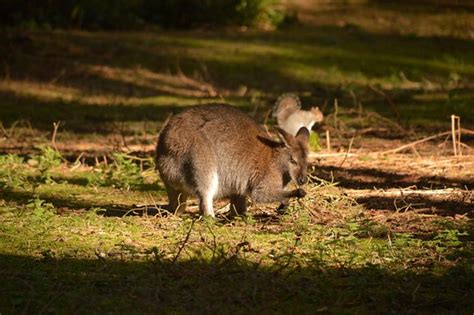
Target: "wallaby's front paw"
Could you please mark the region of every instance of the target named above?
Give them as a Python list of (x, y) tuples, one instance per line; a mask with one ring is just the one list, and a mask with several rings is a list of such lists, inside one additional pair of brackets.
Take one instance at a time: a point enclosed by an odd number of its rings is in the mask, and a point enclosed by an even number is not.
[(303, 188), (299, 188), (295, 190), (296, 194), (296, 197), (299, 198), (303, 198), (307, 195), (306, 194), (305, 190), (301, 189)]
[(288, 204), (283, 202), (282, 202), (276, 210), (277, 213), (281, 215), (285, 214), (286, 213), (287, 213), (288, 208)]

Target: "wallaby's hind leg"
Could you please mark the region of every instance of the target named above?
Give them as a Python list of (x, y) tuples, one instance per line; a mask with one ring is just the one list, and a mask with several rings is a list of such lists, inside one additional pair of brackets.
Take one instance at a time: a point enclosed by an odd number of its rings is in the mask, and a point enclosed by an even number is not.
[(199, 194), (199, 205), (200, 213), (204, 216), (216, 217), (215, 216), (213, 208), (213, 199), (208, 197), (209, 196), (200, 196)]
[(172, 213), (178, 213), (183, 212), (186, 210), (188, 194), (182, 191), (180, 191), (174, 188), (170, 185), (169, 184), (165, 184), (167, 190), (169, 202), (168, 206), (168, 210)]
[(199, 206), (201, 214), (205, 216), (215, 217), (213, 206), (213, 200), (216, 195), (218, 191), (218, 177), (217, 172), (211, 172), (206, 178), (201, 181), (203, 188), (198, 191), (199, 202), (200, 200)]
[(234, 195), (230, 197), (230, 207), (231, 215), (245, 215), (247, 209), (246, 200), (245, 196)]

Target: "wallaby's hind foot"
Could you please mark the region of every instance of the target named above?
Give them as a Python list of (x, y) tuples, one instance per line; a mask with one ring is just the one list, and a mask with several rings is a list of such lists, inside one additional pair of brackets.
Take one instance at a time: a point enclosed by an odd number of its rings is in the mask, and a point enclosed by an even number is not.
[(168, 207), (168, 211), (172, 213), (181, 213), (185, 211), (187, 206), (187, 203), (188, 195), (186, 192), (177, 190), (170, 185), (166, 185), (165, 184), (168, 195), (169, 201)]
[(246, 214), (247, 208), (246, 201), (246, 197), (244, 196), (234, 195), (230, 197), (230, 208), (231, 216), (243, 216)]

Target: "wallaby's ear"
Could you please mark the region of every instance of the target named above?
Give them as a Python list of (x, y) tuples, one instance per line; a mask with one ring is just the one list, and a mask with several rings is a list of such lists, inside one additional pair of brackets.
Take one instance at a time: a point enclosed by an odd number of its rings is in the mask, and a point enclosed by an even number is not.
[(298, 131), (295, 137), (297, 140), (303, 143), (308, 143), (310, 134), (309, 130), (305, 127), (301, 127)]
[(267, 145), (272, 148), (278, 148), (283, 146), (284, 145), (280, 142), (273, 139), (269, 137), (259, 135), (258, 137), (257, 135), (257, 139), (266, 145)]
[(294, 137), (290, 134), (286, 132), (286, 131), (279, 127), (275, 127), (275, 129), (279, 138), (286, 147), (290, 147), (292, 140), (293, 142)]

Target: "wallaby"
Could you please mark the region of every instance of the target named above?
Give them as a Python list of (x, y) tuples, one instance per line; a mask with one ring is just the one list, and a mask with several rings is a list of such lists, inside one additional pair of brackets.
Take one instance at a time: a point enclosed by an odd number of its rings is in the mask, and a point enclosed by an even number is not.
[(306, 127), (310, 132), (315, 123), (320, 123), (323, 119), (323, 115), (318, 107), (313, 107), (308, 111), (301, 109), (301, 103), (299, 97), (291, 93), (287, 93), (280, 96), (275, 103), (273, 110), (273, 115), (277, 120), (278, 126), (294, 136), (299, 131), (301, 127)]
[(249, 116), (229, 105), (221, 104), (211, 104), (192, 107), (170, 118), (163, 127), (159, 136), (156, 152), (156, 165), (167, 190), (169, 201), (169, 210), (174, 211), (185, 211), (187, 196), (196, 195), (199, 201), (199, 208), (202, 215), (214, 217), (213, 200), (220, 198), (230, 198), (231, 210), (240, 215), (246, 212), (246, 197), (250, 196), (254, 202), (281, 202), (287, 205), (290, 197), (302, 198), (307, 193), (301, 188), (288, 191), (283, 188), (293, 179), (298, 185), (306, 184), (309, 130), (301, 128), (294, 137), (280, 128), (276, 129), (280, 142), (270, 138), (264, 129)]

